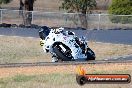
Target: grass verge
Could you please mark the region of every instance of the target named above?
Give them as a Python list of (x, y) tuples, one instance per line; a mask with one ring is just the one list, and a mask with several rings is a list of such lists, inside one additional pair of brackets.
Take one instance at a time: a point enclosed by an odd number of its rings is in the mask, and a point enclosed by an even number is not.
[[(51, 61), (51, 55), (49, 54), (44, 53), (41, 46), (39, 44), (39, 40), (41, 39), (35, 38), (29, 38), (19, 37), (5, 36), (1, 36), (0, 39), (0, 63), (11, 63), (28, 62), (41, 62), (39, 61), (47, 62)], [(132, 54), (132, 45), (113, 44), (105, 43), (98, 43), (89, 41), (91, 42), (88, 43), (90, 48), (95, 52), (97, 58), (95, 59), (99, 60), (106, 59), (109, 57), (117, 56), (121, 56), (125, 55)]]
[[(13, 76), (11, 76), (0, 78), (0, 88), (81, 88), (79, 87), (86, 88), (131, 88), (132, 84), (132, 83), (128, 84), (87, 84), (83, 86), (79, 86), (76, 82), (76, 74), (74, 71), (73, 73), (70, 71), (65, 69), (70, 69), (75, 70), (74, 68), (77, 66), (60, 66), (58, 67), (53, 67), (54, 71), (55, 72), (49, 73), (48, 71), (46, 75), (45, 71), (47, 70), (43, 70), (44, 73), (42, 74), (40, 74), (35, 73), (31, 75), (32, 74), (27, 74), (21, 73), (20, 75), (20, 73)], [(130, 64), (107, 64), (103, 65), (85, 65), (83, 66), (87, 71), (88, 74), (113, 74), (128, 74), (132, 75), (132, 71), (131, 69), (132, 65)], [(42, 67), (45, 68), (48, 70), (50, 69), (46, 67)], [(49, 68), (52, 69), (52, 67)], [(35, 66), (34, 68), (36, 69)], [(62, 70), (63, 67), (63, 72)], [(39, 73), (39, 71), (37, 72)], [(10, 69), (11, 71), (11, 68)], [(55, 68), (57, 69), (54, 69)]]

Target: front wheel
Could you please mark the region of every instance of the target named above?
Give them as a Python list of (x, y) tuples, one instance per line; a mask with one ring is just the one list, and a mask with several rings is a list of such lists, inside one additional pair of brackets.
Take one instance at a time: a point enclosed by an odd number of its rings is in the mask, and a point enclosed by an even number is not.
[(58, 59), (59, 62), (60, 60), (63, 61), (71, 61), (72, 60), (72, 56), (69, 49), (66, 49), (66, 51), (62, 51), (64, 50), (58, 45), (55, 45), (53, 48), (53, 50), (56, 55)]
[(87, 59), (85, 60), (95, 60), (96, 57), (94, 52), (89, 48), (88, 47), (86, 52), (87, 56)]

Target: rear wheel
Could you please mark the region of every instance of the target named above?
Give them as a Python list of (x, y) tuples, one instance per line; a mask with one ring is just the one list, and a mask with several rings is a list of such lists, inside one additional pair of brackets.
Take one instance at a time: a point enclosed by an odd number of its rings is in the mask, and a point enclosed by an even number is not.
[[(71, 50), (67, 48), (66, 49), (65, 46), (62, 44), (61, 44), (53, 46), (53, 50), (56, 55), (58, 59), (58, 61), (71, 61), (72, 59)], [(65, 51), (59, 46), (61, 45), (65, 48), (65, 50)]]

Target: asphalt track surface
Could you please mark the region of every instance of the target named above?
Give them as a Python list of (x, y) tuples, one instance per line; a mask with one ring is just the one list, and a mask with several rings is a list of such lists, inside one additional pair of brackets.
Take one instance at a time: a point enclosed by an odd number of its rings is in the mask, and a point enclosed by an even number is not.
[[(75, 33), (78, 37), (85, 36), (88, 41), (90, 40), (98, 42), (112, 43), (119, 44), (123, 44), (132, 45), (132, 30), (70, 30), (72, 31), (76, 32)], [(27, 37), (32, 37), (39, 38), (38, 29), (22, 28), (0, 28), (0, 35), (14, 36)]]

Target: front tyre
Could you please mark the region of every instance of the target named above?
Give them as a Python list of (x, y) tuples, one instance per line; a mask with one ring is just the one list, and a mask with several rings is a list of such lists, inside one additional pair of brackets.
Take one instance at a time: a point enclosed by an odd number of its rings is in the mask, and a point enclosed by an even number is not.
[(63, 51), (63, 50), (59, 45), (55, 45), (54, 47), (53, 45), (53, 50), (56, 55), (58, 59), (58, 61), (71, 61), (72, 60), (72, 56), (71, 53), (69, 53), (70, 50)]
[(86, 52), (87, 56), (87, 59), (85, 60), (95, 60), (96, 57), (94, 52), (89, 48), (88, 47)]

